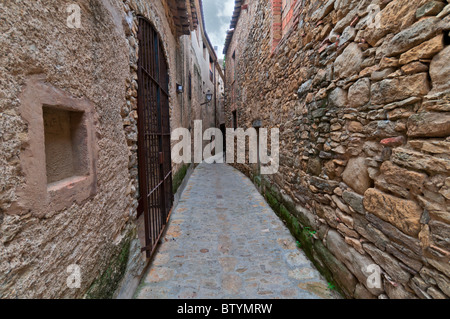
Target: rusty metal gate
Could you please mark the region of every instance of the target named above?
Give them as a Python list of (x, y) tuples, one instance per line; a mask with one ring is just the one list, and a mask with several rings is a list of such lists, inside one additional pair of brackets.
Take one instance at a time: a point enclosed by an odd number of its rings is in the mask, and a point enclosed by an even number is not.
[(138, 154), (139, 176), (139, 191), (140, 195), (138, 215), (144, 214), (145, 232), (145, 246), (141, 251), (146, 251), (148, 259), (152, 255), (163, 232), (167, 223), (173, 203), (170, 134), (170, 125), (168, 83), (168, 66), (163, 50), (161, 39), (149, 21), (139, 16), (139, 31), (138, 35), (139, 43), (138, 78)]

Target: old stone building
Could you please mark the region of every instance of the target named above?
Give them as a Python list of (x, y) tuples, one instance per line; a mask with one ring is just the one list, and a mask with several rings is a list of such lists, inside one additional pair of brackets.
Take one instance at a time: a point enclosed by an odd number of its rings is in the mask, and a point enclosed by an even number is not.
[[(277, 0), (237, 1), (226, 43), (226, 115), (227, 127), (251, 128), (254, 121), (261, 121), (263, 128), (280, 128), (280, 171), (275, 175), (258, 176), (251, 165), (237, 165), (240, 169), (253, 179), (270, 204), (286, 222), (304, 250), (330, 282), (334, 282), (345, 296), (357, 298), (450, 298), (450, 292), (450, 136), (450, 1), (408, 0), (383, 1), (379, 0)], [(368, 279), (378, 268), (381, 272), (381, 285)]]
[[(0, 6), (1, 18), (0, 93), (0, 298), (68, 298), (131, 297), (165, 226), (171, 209), (175, 181), (184, 179), (185, 167), (173, 165), (170, 159), (170, 131), (179, 127), (188, 127), (194, 119), (204, 119), (206, 125), (212, 126), (221, 95), (219, 82), (222, 72), (203, 25), (201, 0), (127, 0), (45, 1), (1, 1)], [(206, 58), (199, 59), (196, 46), (206, 46)], [(202, 105), (208, 89), (213, 95), (212, 102)]]
[[(219, 124), (224, 123), (223, 117), (222, 98), (224, 91), (224, 77), (222, 69), (219, 64), (217, 55), (205, 30), (205, 27), (201, 1), (196, 0), (196, 13), (200, 22), (197, 28), (188, 36), (182, 37), (181, 41), (183, 57), (182, 58), (183, 63), (185, 90), (182, 100), (183, 107), (181, 109), (187, 112), (187, 116), (181, 116), (191, 121), (187, 123), (183, 123), (183, 127), (189, 128), (192, 131), (194, 127), (194, 120), (202, 120), (202, 127), (203, 131), (209, 128), (219, 127)], [(206, 103), (206, 95), (209, 93), (213, 94), (213, 99), (210, 103)]]

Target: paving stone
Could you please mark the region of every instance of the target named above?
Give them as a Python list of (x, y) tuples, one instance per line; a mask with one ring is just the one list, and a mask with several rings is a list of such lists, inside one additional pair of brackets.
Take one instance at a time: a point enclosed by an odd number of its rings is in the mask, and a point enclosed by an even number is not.
[(166, 298), (172, 299), (183, 298), (191, 299), (210, 298), (218, 299), (231, 298), (254, 299), (269, 298), (297, 298), (306, 299), (341, 298), (336, 291), (328, 290), (328, 284), (302, 251), (296, 247), (296, 240), (278, 217), (266, 203), (263, 197), (243, 174), (226, 164), (203, 164), (199, 165), (190, 178), (180, 204), (174, 211), (165, 236), (136, 294), (136, 298), (143, 299)]

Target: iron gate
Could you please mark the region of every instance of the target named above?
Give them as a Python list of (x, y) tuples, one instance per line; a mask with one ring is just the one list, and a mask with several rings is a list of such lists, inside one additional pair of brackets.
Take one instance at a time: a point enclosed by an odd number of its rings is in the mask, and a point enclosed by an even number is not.
[(173, 203), (170, 134), (170, 123), (168, 85), (168, 67), (164, 54), (161, 40), (150, 22), (143, 17), (139, 17), (139, 32), (138, 37), (139, 43), (138, 78), (138, 153), (140, 202), (138, 212), (139, 216), (144, 214), (145, 232), (145, 246), (141, 249), (146, 252), (149, 259), (154, 251), (167, 223)]

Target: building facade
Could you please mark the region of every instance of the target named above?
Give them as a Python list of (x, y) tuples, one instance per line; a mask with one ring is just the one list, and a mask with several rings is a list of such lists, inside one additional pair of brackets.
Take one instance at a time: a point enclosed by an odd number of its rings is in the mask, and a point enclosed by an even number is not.
[(226, 93), (225, 112), (227, 127), (250, 128), (256, 120), (265, 128), (280, 128), (280, 168), (277, 174), (260, 176), (251, 165), (236, 165), (253, 179), (270, 204), (287, 224), (303, 249), (328, 280), (336, 285), (343, 295), (350, 298), (450, 298), (449, 236), (450, 126), (450, 73), (449, 2), (420, 0), (407, 1), (297, 0), (257, 1), (237, 1), (225, 47), (226, 61)]
[[(217, 128), (223, 121), (222, 96), (224, 92), (224, 77), (222, 68), (219, 64), (218, 58), (213, 46), (207, 35), (204, 20), (201, 1), (197, 0), (196, 3), (197, 12), (196, 13), (199, 18), (198, 28), (188, 36), (182, 37), (182, 44), (183, 60), (185, 65), (183, 78), (185, 84), (185, 91), (182, 96), (183, 110), (189, 114), (185, 117), (191, 121), (188, 123), (184, 123), (183, 127), (189, 128), (193, 134), (194, 120), (202, 120), (202, 133), (209, 128)], [(206, 94), (212, 94), (212, 100), (207, 103)], [(204, 141), (204, 147), (210, 142)]]
[[(101, 0), (85, 1), (4, 2), (0, 3), (2, 23), (0, 67), (0, 151), (0, 298), (94, 298), (131, 297), (149, 260), (170, 215), (174, 189), (172, 184), (182, 166), (173, 164), (170, 155), (171, 147), (170, 132), (177, 127), (189, 127), (193, 120), (207, 118), (208, 125), (212, 125), (210, 111), (203, 105), (205, 89), (218, 94), (216, 75), (211, 82), (210, 74), (205, 72), (212, 65), (214, 71), (218, 65), (213, 50), (205, 60), (196, 63), (199, 75), (194, 84), (199, 86), (188, 106), (188, 74), (196, 75), (191, 63), (197, 56), (193, 49), (196, 34), (207, 39), (203, 24), (201, 2), (192, 0)], [(153, 189), (160, 181), (162, 186)]]

